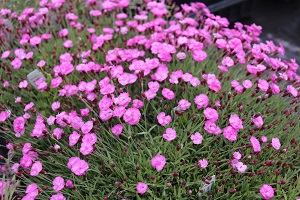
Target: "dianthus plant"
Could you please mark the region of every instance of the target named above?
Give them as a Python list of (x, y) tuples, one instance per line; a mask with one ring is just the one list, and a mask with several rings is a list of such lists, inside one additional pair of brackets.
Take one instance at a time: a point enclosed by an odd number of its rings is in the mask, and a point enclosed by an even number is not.
[[(102, 1), (88, 0), (41, 0), (38, 4), (20, 11), (14, 11), (3, 7), (0, 11), (0, 45), (1, 54), (0, 117), (1, 135), (7, 140), (6, 147), (9, 151), (10, 162), (1, 168), (2, 173), (9, 168), (21, 182), (16, 192), (21, 199), (178, 199), (254, 199), (258, 198), (295, 199), (299, 196), (299, 107), (300, 97), (298, 93), (300, 77), (296, 74), (298, 66), (294, 59), (287, 61), (275, 56), (285, 54), (282, 44), (276, 45), (272, 41), (260, 42), (259, 36), (263, 27), (236, 23), (230, 29), (228, 19), (212, 14), (203, 3), (193, 3), (176, 7), (166, 1), (161, 2), (146, 0), (141, 4), (137, 5), (127, 0), (106, 0)], [(7, 180), (0, 185), (0, 194), (4, 195), (6, 186), (14, 183)], [(34, 79), (26, 77), (34, 70), (39, 70)]]

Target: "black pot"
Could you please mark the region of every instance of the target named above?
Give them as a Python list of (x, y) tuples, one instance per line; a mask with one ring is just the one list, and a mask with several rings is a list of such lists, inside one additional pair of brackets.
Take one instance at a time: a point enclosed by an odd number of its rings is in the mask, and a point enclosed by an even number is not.
[(194, 2), (202, 2), (207, 5), (208, 9), (213, 13), (220, 16), (225, 17), (231, 22), (233, 22), (239, 19), (250, 16), (255, 2), (254, 0), (173, 0), (177, 5)]

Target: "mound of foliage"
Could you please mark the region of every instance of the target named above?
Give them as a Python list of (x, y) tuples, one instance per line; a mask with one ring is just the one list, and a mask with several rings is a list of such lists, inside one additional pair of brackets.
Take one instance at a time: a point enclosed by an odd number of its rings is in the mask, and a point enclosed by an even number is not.
[[(19, 197), (24, 200), (43, 199), (59, 200), (68, 199), (263, 199), (295, 199), (300, 196), (299, 161), (299, 108), (300, 96), (298, 92), (300, 77), (296, 74), (298, 66), (295, 60), (283, 60), (275, 56), (284, 54), (284, 48), (269, 41), (262, 43), (259, 38), (262, 27), (237, 23), (230, 29), (228, 19), (210, 13), (206, 6), (200, 2), (176, 7), (169, 3), (146, 0), (138, 6), (128, 0), (84, 0), (42, 0), (33, 7), (28, 7), (18, 12), (4, 8), (0, 10), (0, 65), (0, 116), (1, 136), (7, 140), (6, 147), (9, 151), (7, 163), (0, 168), (5, 177), (0, 184), (0, 195), (4, 196), (10, 186), (14, 187)], [(13, 173), (17, 180), (9, 180)]]

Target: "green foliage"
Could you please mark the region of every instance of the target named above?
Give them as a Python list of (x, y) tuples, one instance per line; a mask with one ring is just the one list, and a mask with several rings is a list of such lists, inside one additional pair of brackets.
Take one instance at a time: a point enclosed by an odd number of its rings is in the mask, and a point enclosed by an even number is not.
[[(3, 128), (2, 134), (9, 141), (17, 145), (14, 158), (11, 165), (22, 157), (22, 144), (29, 141), (39, 155), (38, 160), (42, 162), (45, 173), (34, 177), (30, 176), (27, 169), (22, 170), (23, 176), (18, 178), (25, 184), (18, 187), (18, 193), (25, 193), (25, 186), (31, 183), (37, 183), (41, 192), (36, 199), (49, 199), (55, 193), (52, 188), (52, 180), (58, 176), (72, 180), (76, 189), (65, 188), (61, 192), (69, 199), (103, 199), (105, 195), (113, 199), (234, 199), (262, 199), (259, 190), (262, 184), (269, 183), (276, 189), (276, 199), (295, 199), (300, 193), (299, 172), (300, 168), (299, 149), (299, 137), (300, 125), (296, 105), (291, 103), (290, 99), (282, 97), (282, 94), (264, 98), (265, 93), (256, 89), (256, 85), (241, 94), (235, 94), (230, 84), (232, 80), (242, 81), (248, 79), (255, 83), (259, 78), (246, 74), (246, 65), (237, 64), (220, 78), (222, 90), (217, 93), (209, 91), (206, 85), (195, 87), (182, 81), (177, 85), (171, 85), (165, 81), (159, 86), (169, 88), (175, 92), (176, 99), (168, 102), (160, 93), (151, 101), (143, 100), (142, 118), (135, 127), (115, 118), (106, 122), (100, 121), (97, 102), (84, 101), (76, 96), (68, 97), (60, 97), (58, 89), (40, 92), (30, 86), (26, 89), (18, 89), (18, 83), (36, 68), (36, 64), (41, 60), (45, 60), (47, 64), (41, 70), (49, 85), (54, 76), (53, 67), (59, 63), (59, 56), (66, 51), (62, 48), (63, 39), (56, 37), (58, 31), (66, 27), (69, 31), (69, 38), (75, 45), (68, 52), (77, 56), (81, 51), (77, 48), (87, 44), (86, 49), (90, 49), (90, 43), (86, 43), (87, 29), (80, 32), (69, 26), (63, 18), (60, 25), (52, 22), (50, 26), (43, 26), (30, 30), (37, 35), (47, 32), (53, 36), (47, 43), (43, 42), (39, 47), (33, 49), (34, 55), (32, 60), (24, 60), (22, 69), (14, 71), (10, 64), (6, 63), (8, 67), (0, 68), (0, 76), (9, 81), (13, 88), (0, 86), (0, 103), (3, 110), (10, 109), (12, 114), (10, 119), (0, 124)], [(94, 130), (98, 137), (94, 152), (85, 157), (79, 152), (80, 142), (70, 149), (67, 137), (75, 130), (68, 126), (63, 128), (65, 134), (61, 140), (56, 140), (51, 134), (56, 126), (47, 126), (49, 133), (46, 137), (36, 139), (29, 136), (34, 126), (36, 116), (41, 113), (45, 119), (56, 114), (51, 108), (51, 104), (56, 101), (60, 101), (62, 110), (68, 111), (75, 110), (78, 114), (82, 108), (91, 108), (91, 116), (83, 117), (84, 121), (94, 119)], [(221, 129), (229, 125), (230, 114), (238, 114), (243, 121), (244, 128), (239, 133), (238, 139), (234, 142), (230, 142), (221, 135), (208, 134), (204, 129), (205, 118), (202, 111), (194, 103), (194, 97), (199, 94), (207, 94), (210, 100), (211, 106), (218, 100), (222, 106), (216, 108), (219, 114), (219, 119), (216, 123)], [(170, 72), (180, 69), (184, 72), (189, 72), (201, 80), (203, 74), (220, 74), (218, 69), (225, 52), (214, 47), (204, 48), (209, 58), (200, 63), (193, 60), (189, 54), (182, 63), (173, 54), (173, 59), (167, 65)], [(98, 23), (100, 28), (95, 29), (97, 35), (102, 34), (102, 27), (108, 27), (116, 21), (114, 17), (107, 14), (105, 20), (91, 18), (86, 11), (82, 1), (76, 1), (75, 11), (80, 15), (79, 21), (87, 27), (92, 27)], [(19, 138), (14, 137), (13, 119), (24, 114), (22, 105), (13, 103), (19, 95), (26, 104), (34, 101), (36, 112), (29, 110), (31, 117), (26, 125), (25, 134)], [(105, 52), (115, 47), (128, 48), (123, 41), (132, 38), (136, 33), (131, 32), (126, 35), (114, 35), (114, 44), (104, 43), (103, 52), (98, 51), (90, 56), (98, 63), (105, 63)], [(63, 85), (70, 84), (78, 85), (80, 80), (91, 81), (95, 79), (99, 81), (106, 76), (105, 72), (91, 74), (74, 72), (63, 79)], [(117, 88), (121, 88), (130, 94), (132, 98), (142, 98), (141, 94), (148, 89), (149, 76), (138, 80), (141, 82), (131, 85), (123, 86), (114, 82)], [(89, 162), (89, 168), (84, 176), (75, 176), (67, 166), (68, 159), (74, 155)], [(243, 153), (242, 161), (249, 167), (244, 174), (233, 173), (229, 161), (236, 150)], [(163, 154), (167, 159), (167, 164), (161, 172), (157, 172), (149, 162), (156, 154)], [(252, 134), (257, 138), (268, 136), (268, 143), (261, 143), (262, 151), (254, 154), (249, 139)], [(202, 178), (207, 179), (215, 174), (217, 179), (211, 191), (199, 197), (199, 192), (203, 185)], [(188, 111), (181, 114), (176, 113), (175, 109), (179, 99), (185, 99), (192, 103)], [(172, 116), (172, 122), (165, 127), (158, 125), (156, 117), (162, 111)], [(169, 143), (161, 137), (169, 126), (177, 131), (177, 138)], [(203, 144), (194, 146), (189, 136), (197, 131), (203, 134)], [(135, 188), (137, 182), (145, 182), (150, 187), (145, 195), (138, 195)], [(256, 128), (252, 123), (252, 118), (256, 113), (264, 117), (264, 127)], [(111, 129), (116, 123), (123, 123), (124, 129), (121, 136), (117, 137), (112, 134)], [(280, 138), (281, 150), (274, 150), (269, 141), (274, 137)], [(195, 166), (202, 158), (206, 158), (209, 164), (207, 168), (202, 169)], [(11, 199), (16, 186), (10, 186), (3, 199)], [(56, 144), (62, 148), (59, 152), (52, 152), (51, 148)], [(74, 67), (82, 62), (79, 58), (74, 57)], [(6, 44), (0, 47), (0, 52), (4, 52), (10, 44)], [(145, 58), (156, 57), (147, 50)], [(266, 160), (272, 160), (274, 165), (266, 166)], [(12, 48), (21, 47), (14, 40)], [(130, 63), (122, 63), (123, 67), (127, 69)], [(50, 15), (57, 16), (56, 11), (50, 11)], [(265, 74), (260, 77), (267, 79), (269, 74)], [(275, 175), (274, 170), (279, 170), (281, 174)], [(276, 184), (285, 179), (286, 184)], [(12, 21), (14, 28), (19, 22)], [(18, 3), (10, 5), (23, 7)], [(291, 143), (292, 138), (296, 138), (296, 142)], [(229, 192), (233, 188), (237, 190), (233, 193)], [(0, 60), (2, 66), (6, 61)], [(187, 194), (190, 189), (193, 194)], [(24, 7), (30, 6), (25, 2)], [(282, 89), (286, 83), (282, 82)], [(258, 175), (263, 169), (264, 173)], [(66, 4), (63, 10), (67, 10)]]

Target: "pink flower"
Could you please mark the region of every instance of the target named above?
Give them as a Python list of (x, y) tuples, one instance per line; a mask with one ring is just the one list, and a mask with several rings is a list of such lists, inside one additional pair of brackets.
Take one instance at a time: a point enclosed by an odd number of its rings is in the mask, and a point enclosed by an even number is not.
[(207, 56), (206, 52), (202, 50), (196, 50), (194, 51), (193, 52), (192, 57), (195, 61), (200, 62), (204, 61), (205, 59), (206, 61)]
[(44, 40), (48, 40), (53, 37), (52, 36), (51, 34), (42, 34), (41, 38)]
[(18, 87), (21, 88), (26, 88), (28, 86), (28, 82), (25, 80), (20, 82)]
[(64, 29), (60, 30), (58, 34), (60, 38), (61, 37), (66, 37), (68, 34), (68, 29)]
[(222, 87), (221, 86), (221, 82), (217, 79), (212, 79), (208, 81), (207, 82), (209, 86), (209, 90), (210, 89), (216, 92), (220, 91)]
[(135, 125), (139, 123), (141, 116), (141, 115), (140, 111), (136, 108), (130, 108), (128, 109), (127, 109), (123, 116), (124, 121), (131, 125)]
[(90, 132), (93, 128), (93, 121), (88, 121), (82, 125), (81, 128), (82, 133), (86, 134)]
[(136, 99), (135, 98), (132, 102), (132, 107), (135, 108), (139, 109), (143, 107), (144, 105), (143, 101)]
[(186, 73), (182, 75), (182, 79), (186, 82), (192, 81), (190, 80), (193, 78), (192, 74), (188, 73)]
[(221, 49), (225, 49), (227, 45), (227, 41), (223, 39), (217, 39), (215, 43), (218, 48)]
[(80, 114), (82, 117), (87, 116), (88, 116), (90, 111), (89, 108), (83, 108), (85, 109), (80, 109)]
[(40, 161), (36, 161), (38, 162), (35, 162), (32, 166), (30, 173), (31, 176), (36, 176), (41, 172), (42, 168), (42, 163)]
[(18, 97), (15, 99), (15, 103), (20, 103), (22, 99), (22, 97)]
[(89, 14), (93, 16), (93, 17), (97, 17), (102, 15), (102, 12), (99, 10), (90, 10)]
[(24, 50), (25, 49), (19, 48), (14, 51), (14, 52), (17, 58), (18, 58), (22, 60), (26, 57), (26, 54)]
[(84, 135), (82, 139), (82, 142), (85, 143), (92, 145), (94, 145), (97, 141), (97, 135), (93, 133), (88, 133)]
[(114, 103), (117, 105), (127, 107), (131, 100), (129, 93), (123, 92), (125, 93), (121, 93), (118, 97), (113, 99)]
[(203, 139), (203, 136), (198, 132), (194, 133), (192, 136), (191, 134), (191, 139), (194, 145), (195, 144), (201, 144)]
[(176, 55), (179, 60), (184, 60), (186, 58), (186, 54), (183, 52), (178, 52), (177, 55)]
[(234, 61), (231, 59), (233, 58), (231, 58), (227, 56), (228, 57), (223, 58), (222, 63), (223, 66), (232, 67), (234, 65)]
[(39, 36), (35, 36), (30, 39), (30, 44), (31, 46), (35, 46), (41, 43), (42, 40), (41, 39)]
[(260, 128), (263, 124), (264, 123), (262, 117), (260, 116), (257, 117), (252, 119), (253, 122), (257, 128)]
[(183, 73), (182, 70), (178, 70), (176, 71), (171, 73), (169, 81), (170, 81), (170, 83), (174, 84), (178, 84), (179, 82), (179, 80), (178, 79), (182, 77)]
[(291, 93), (293, 97), (297, 97), (298, 96), (298, 92), (292, 85), (288, 85), (287, 88), (287, 90)]
[(64, 179), (60, 176), (59, 176), (55, 178), (52, 183), (53, 185), (53, 189), (56, 193), (57, 192), (63, 189), (65, 184)]
[(25, 58), (28, 59), (32, 58), (33, 54), (33, 52), (29, 52), (27, 53)]
[(222, 133), (222, 132), (221, 128), (216, 125), (215, 122), (209, 120), (205, 122), (205, 126), (204, 127), (205, 131), (209, 132), (208, 133), (217, 135), (221, 133)]
[(51, 106), (53, 111), (55, 111), (60, 108), (60, 102), (58, 101), (51, 104), (53, 105)]
[(172, 118), (170, 115), (168, 115), (166, 116), (164, 112), (162, 112), (157, 115), (157, 119), (160, 125), (163, 126), (164, 126), (171, 122)]
[(10, 117), (10, 111), (8, 110), (6, 111), (4, 111), (0, 112), (0, 122), (3, 122)]
[(34, 104), (35, 103), (31, 102), (25, 106), (24, 110), (26, 113), (26, 111), (31, 109), (34, 105)]
[(237, 130), (243, 129), (242, 121), (238, 116), (237, 114), (234, 114), (230, 116), (229, 122), (232, 127)]
[(267, 138), (266, 136), (262, 136), (261, 139), (262, 142), (265, 143), (266, 143), (268, 139)]
[(53, 116), (49, 116), (49, 118), (47, 118), (47, 124), (49, 125), (53, 125), (55, 121), (55, 117)]
[(274, 149), (279, 150), (281, 146), (280, 141), (278, 138), (272, 138), (272, 145)]
[(40, 60), (37, 64), (38, 67), (42, 67), (47, 63), (43, 60)]
[(22, 149), (22, 153), (24, 154), (28, 154), (28, 153), (32, 148), (32, 147), (31, 143), (27, 142), (28, 143), (25, 143)]
[(109, 109), (107, 110), (100, 110), (99, 116), (102, 121), (106, 121), (112, 118), (113, 114), (113, 110)]
[(208, 161), (204, 158), (201, 160), (200, 161), (199, 159), (198, 166), (202, 168), (206, 168), (208, 165)]
[(256, 65), (258, 66), (252, 65), (247, 65), (247, 68), (248, 72), (256, 76), (257, 76), (258, 71), (259, 72), (263, 72), (266, 68), (267, 67), (261, 64)]
[(83, 142), (83, 144), (82, 142), (79, 150), (81, 154), (82, 153), (83, 155), (87, 155), (92, 153), (94, 150), (93, 144), (92, 146), (90, 143)]
[(131, 74), (124, 72), (118, 77), (118, 82), (122, 85), (124, 86), (130, 84), (135, 83), (137, 79), (137, 76), (135, 74)]
[(13, 124), (14, 128), (14, 130), (17, 138), (18, 137), (19, 137), (24, 134), (25, 130), (25, 118), (22, 116), (18, 117), (14, 120)]
[(65, 196), (61, 193), (57, 193), (57, 194), (52, 195), (50, 199), (51, 200), (66, 200)]
[(20, 170), (19, 169), (20, 164), (18, 163), (14, 163), (11, 167), (10, 169), (16, 173)]
[(155, 92), (151, 90), (148, 90), (144, 92), (143, 95), (144, 97), (145, 95), (145, 98), (149, 101), (155, 97), (157, 95), (156, 92)]
[(274, 189), (270, 186), (266, 184), (264, 184), (260, 189), (260, 193), (264, 198), (264, 199), (268, 200), (272, 198), (274, 195)]
[(105, 96), (104, 95), (100, 101), (99, 101), (98, 105), (101, 111), (104, 111), (109, 109), (113, 104), (113, 100), (109, 97), (106, 95)]
[(83, 160), (79, 159), (81, 158), (75, 157), (71, 157), (69, 160), (67, 165), (68, 167), (75, 175), (80, 176), (85, 174), (85, 173), (89, 167), (88, 163)]
[(69, 48), (73, 47), (73, 43), (72, 40), (66, 40), (63, 44), (64, 47), (68, 49)]
[(1, 56), (2, 59), (7, 58), (9, 57), (10, 53), (10, 51), (8, 50), (6, 51), (4, 51)]
[(224, 128), (223, 133), (224, 137), (230, 141), (231, 142), (235, 141), (237, 138), (238, 134), (236, 129), (235, 129), (231, 126), (226, 126), (228, 127)]
[(55, 128), (53, 131), (52, 137), (53, 136), (56, 140), (60, 140), (62, 137), (62, 136), (64, 133), (63, 129), (59, 128)]
[(205, 94), (201, 94), (197, 96), (196, 96), (194, 100), (195, 104), (196, 104), (198, 109), (202, 108), (206, 108), (208, 106), (209, 100), (208, 96)]
[(67, 75), (74, 71), (74, 67), (71, 63), (67, 62), (62, 62), (64, 63), (60, 63), (62, 64), (56, 68), (58, 73), (61, 75)]
[(178, 105), (180, 109), (180, 110), (184, 111), (188, 109), (191, 105), (192, 104), (188, 101), (184, 99), (183, 99), (179, 101)]
[(162, 170), (164, 167), (166, 163), (166, 160), (164, 156), (159, 154), (156, 155), (156, 156), (152, 158), (151, 163), (152, 167), (154, 167), (158, 172)]
[(220, 100), (219, 102), (218, 99), (215, 103), (215, 106), (219, 106), (217, 107), (221, 106)]
[(69, 143), (70, 147), (73, 147), (78, 141), (81, 135), (74, 131), (71, 135), (70, 133), (69, 139)]
[(57, 77), (53, 79), (52, 78), (51, 84), (51, 88), (55, 88), (59, 86), (62, 82), (62, 78), (59, 76)]
[(207, 108), (204, 110), (204, 114), (207, 120), (209, 120), (213, 122), (216, 122), (218, 119), (218, 113), (215, 109), (211, 108)]
[(30, 195), (31, 198), (35, 198), (38, 194), (39, 193), (38, 186), (36, 183), (31, 183), (33, 184), (29, 184), (26, 189), (26, 194)]
[(247, 166), (242, 163), (243, 162), (239, 162), (235, 165), (236, 169), (237, 167), (238, 173), (243, 173), (247, 170)]
[(48, 84), (46, 83), (48, 82), (45, 82), (44, 78), (40, 78), (36, 81), (35, 82), (35, 83), (38, 89), (42, 92), (46, 89)]
[(117, 124), (113, 127), (112, 128), (111, 130), (114, 135), (118, 137), (122, 132), (123, 131), (123, 127), (122, 124)]
[(200, 80), (196, 77), (191, 77), (193, 78), (189, 81), (192, 86), (195, 87), (199, 85), (200, 85)]
[(260, 152), (261, 148), (259, 141), (255, 136), (252, 136), (250, 139), (250, 141), (253, 147), (255, 153), (256, 152)]
[(136, 186), (136, 189), (139, 194), (143, 194), (147, 192), (148, 188), (148, 185), (147, 184), (142, 182), (138, 182)]
[(218, 66), (218, 68), (223, 72), (228, 72), (228, 68), (222, 65)]
[(73, 187), (73, 183), (72, 180), (67, 180), (65, 186), (71, 188)]
[(236, 166), (239, 162), (240, 161), (236, 159), (233, 159), (230, 161), (230, 165), (234, 168), (236, 168)]
[(240, 152), (234, 152), (233, 157), (238, 160), (240, 160), (242, 156)]
[(3, 86), (6, 87), (10, 86), (10, 85), (9, 81), (4, 81)]
[(270, 87), (271, 89), (273, 94), (279, 94), (280, 92), (280, 87), (277, 85), (273, 83), (269, 85), (271, 86)]
[(22, 64), (22, 60), (20, 58), (16, 58), (11, 62), (11, 66), (12, 65), (14, 69), (18, 69), (21, 68)]
[(113, 116), (116, 117), (121, 118), (125, 112), (126, 110), (127, 109), (123, 106), (116, 106), (113, 111)]
[(258, 82), (258, 89), (259, 87), (262, 91), (266, 92), (267, 91), (269, 87), (269, 83), (265, 80), (263, 79), (259, 79)]
[(164, 97), (169, 100), (170, 100), (174, 99), (175, 95), (173, 91), (167, 88), (163, 88), (162, 91), (162, 93), (163, 97)]
[(245, 80), (242, 82), (243, 86), (247, 89), (250, 89), (252, 86), (252, 82), (249, 80)]
[(177, 137), (176, 132), (175, 130), (171, 128), (167, 128), (166, 131), (166, 132), (167, 133), (163, 134), (163, 138), (168, 141), (169, 141), (173, 140)]
[(2, 196), (2, 197), (6, 195), (8, 192), (7, 191), (9, 187), (10, 189), (10, 182), (8, 181), (1, 180), (0, 185), (0, 196)]

